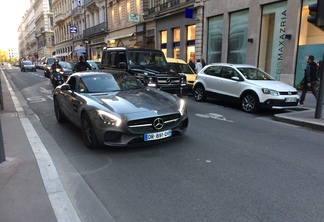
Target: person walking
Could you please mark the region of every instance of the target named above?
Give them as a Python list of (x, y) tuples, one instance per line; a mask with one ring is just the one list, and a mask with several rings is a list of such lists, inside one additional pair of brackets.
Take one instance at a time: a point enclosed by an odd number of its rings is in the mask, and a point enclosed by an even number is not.
[(202, 69), (206, 64), (204, 59), (203, 59), (201, 61), (202, 65)]
[(73, 71), (77, 72), (86, 71), (87, 69), (92, 70), (92, 69), (91, 65), (87, 62), (86, 61), (85, 57), (84, 55), (80, 55), (79, 59), (79, 63), (78, 61), (74, 66)]
[(305, 70), (304, 77), (301, 83), (302, 87), (302, 93), (300, 99), (300, 105), (303, 105), (308, 89), (310, 88), (312, 93), (316, 99), (317, 101), (317, 90), (316, 92), (317, 77), (318, 67), (314, 60), (315, 59), (313, 55), (309, 55), (307, 61), (306, 69)]
[(199, 72), (203, 67), (201, 61), (200, 63), (200, 59), (197, 59), (197, 61), (195, 65), (195, 70), (197, 75)]

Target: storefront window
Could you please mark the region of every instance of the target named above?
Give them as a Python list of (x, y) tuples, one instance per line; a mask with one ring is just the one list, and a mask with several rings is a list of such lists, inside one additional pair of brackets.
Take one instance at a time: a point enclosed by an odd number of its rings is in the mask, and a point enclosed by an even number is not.
[(174, 50), (173, 57), (179, 59), (180, 57), (180, 28), (177, 28), (173, 29), (173, 46)]
[(280, 76), (282, 68), (282, 64), (284, 48), (285, 32), (286, 22), (287, 14), (286, 16), (287, 8), (287, 1), (276, 3), (264, 6), (263, 9), (262, 22), (260, 43), (259, 60), (258, 67), (264, 70), (276, 79), (280, 81)]
[(161, 49), (165, 55), (166, 57), (167, 53), (167, 31), (162, 31), (160, 32), (161, 38)]
[(307, 18), (309, 14), (308, 5), (313, 4), (318, 2), (315, 0), (304, 0), (303, 3), (301, 22), (299, 37), (298, 48), (296, 67), (296, 71), (295, 86), (299, 89), (299, 84), (304, 76), (304, 71), (306, 67), (307, 61), (306, 63), (306, 58), (308, 58), (308, 55), (313, 55), (315, 58), (314, 62), (319, 62), (322, 58), (322, 53), (324, 49), (324, 32), (322, 29), (318, 28), (312, 24), (307, 21)]
[(196, 25), (189, 25), (191, 26), (187, 26), (187, 60), (188, 63), (190, 58), (194, 63), (195, 59), (195, 48), (196, 30)]
[(222, 39), (223, 21), (223, 16), (215, 16), (217, 17), (210, 18), (208, 24), (208, 37), (207, 56), (207, 63), (221, 62)]
[(230, 28), (229, 35), (228, 52), (228, 56), (227, 61), (230, 63), (235, 63), (233, 64), (241, 63), (245, 63), (246, 59), (246, 46), (247, 42), (248, 20), (248, 10), (242, 10), (244, 11), (235, 12), (230, 15)]

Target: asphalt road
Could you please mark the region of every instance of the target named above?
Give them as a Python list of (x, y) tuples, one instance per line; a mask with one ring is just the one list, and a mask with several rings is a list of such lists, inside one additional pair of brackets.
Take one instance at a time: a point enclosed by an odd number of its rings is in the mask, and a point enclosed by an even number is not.
[(55, 120), (52, 97), (52, 89), (48, 79), (43, 78), (43, 71), (21, 73), (19, 69), (11, 69), (8, 76), (20, 93), (18, 97), (56, 165), (68, 194), (79, 214), (88, 221), (114, 221), (123, 222), (152, 221), (156, 222), (185, 221), (295, 221), (324, 221), (324, 190), (322, 186), (324, 182), (324, 148), (324, 134), (298, 127), (273, 121), (272, 118), (275, 111), (253, 114), (244, 113), (236, 106), (213, 100), (203, 103), (198, 103), (191, 97), (186, 98), (189, 115), (189, 128), (185, 135), (163, 143), (151, 146), (111, 149), (88, 150), (83, 143), (80, 131), (71, 124), (58, 124)]

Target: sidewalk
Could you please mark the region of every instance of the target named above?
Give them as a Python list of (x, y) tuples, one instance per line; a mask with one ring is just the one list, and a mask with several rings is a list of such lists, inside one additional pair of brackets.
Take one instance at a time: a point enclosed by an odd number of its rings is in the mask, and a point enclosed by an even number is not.
[(47, 193), (33, 152), (15, 107), (7, 86), (3, 78), (2, 73), (0, 73), (1, 79), (4, 109), (0, 111), (1, 126), (3, 138), (3, 144), (0, 144), (2, 150), (4, 146), (6, 161), (0, 163), (0, 221), (5, 222), (42, 221), (53, 222), (57, 220), (55, 215)]
[[(277, 121), (283, 122), (300, 126), (315, 130), (324, 132), (324, 105), (322, 108), (322, 113), (321, 118), (317, 119), (316, 117), (315, 119), (316, 105), (316, 101), (313, 95), (309, 92), (308, 94), (307, 92), (306, 98), (304, 102), (304, 105), (299, 107), (295, 109), (293, 109), (288, 112), (282, 114), (278, 114), (274, 115), (274, 119)], [(299, 92), (300, 96), (301, 92)]]

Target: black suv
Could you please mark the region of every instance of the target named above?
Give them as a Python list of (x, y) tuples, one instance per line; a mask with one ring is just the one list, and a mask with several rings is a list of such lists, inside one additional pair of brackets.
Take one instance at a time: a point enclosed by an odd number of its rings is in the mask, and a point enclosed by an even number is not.
[(101, 64), (101, 69), (110, 69), (125, 70), (131, 74), (135, 76), (146, 86), (151, 87), (174, 94), (176, 94), (179, 96), (187, 96), (186, 75), (177, 73), (171, 70), (162, 51), (154, 49), (132, 48), (119, 47), (111, 48), (104, 48)]
[(50, 72), (51, 66), (54, 62), (55, 59), (58, 59), (60, 62), (61, 60), (60, 58), (50, 57), (48, 59), (47, 57), (44, 63), (44, 77), (49, 78), (50, 78)]

